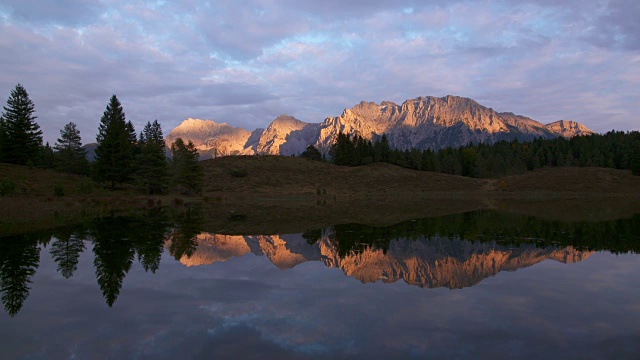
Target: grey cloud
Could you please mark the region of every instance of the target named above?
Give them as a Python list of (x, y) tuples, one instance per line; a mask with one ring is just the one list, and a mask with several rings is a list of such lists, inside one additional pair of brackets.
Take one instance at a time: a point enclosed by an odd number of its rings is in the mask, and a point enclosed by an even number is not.
[(623, 49), (636, 51), (640, 50), (640, 2), (633, 0), (611, 0), (604, 11), (602, 16), (597, 19), (595, 29), (589, 32), (589, 40), (598, 46)]
[(1, 24), (0, 53), (0, 100), (4, 101), (17, 82), (24, 84), (33, 99), (47, 141), (53, 142), (66, 122), (77, 122), (85, 142), (92, 141), (110, 94), (117, 94), (137, 128), (154, 119), (160, 120), (166, 133), (187, 117), (209, 118), (249, 129), (264, 127), (282, 112), (310, 122), (318, 122), (362, 101), (402, 101), (422, 95), (442, 96), (451, 94), (471, 97), (499, 110), (517, 112), (545, 122), (571, 117), (598, 131), (638, 128), (634, 116), (640, 111), (638, 85), (638, 13), (636, 2), (618, 0), (602, 2), (532, 0), (518, 3), (459, 1), (450, 2), (328, 1), (254, 1), (217, 3), (207, 7), (201, 2), (99, 2), (100, 8), (69, 0), (45, 5), (12, 1), (0, 6), (9, 18)]
[(240, 2), (219, 3), (214, 6), (202, 6), (194, 16), (196, 28), (206, 39), (209, 50), (213, 53), (236, 60), (245, 60), (259, 56), (265, 47), (273, 45), (290, 36), (306, 32), (309, 28), (309, 24), (302, 18), (298, 17), (296, 13), (291, 12), (288, 8), (274, 4), (253, 3), (244, 1)]

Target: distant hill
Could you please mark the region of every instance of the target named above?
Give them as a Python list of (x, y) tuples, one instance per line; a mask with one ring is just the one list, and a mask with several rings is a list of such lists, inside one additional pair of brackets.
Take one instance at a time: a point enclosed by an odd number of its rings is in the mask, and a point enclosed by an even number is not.
[(82, 146), (86, 153), (86, 158), (91, 162), (95, 161), (96, 157), (95, 151), (97, 147), (98, 143), (89, 143)]
[(206, 158), (224, 155), (252, 155), (257, 154), (288, 155), (299, 154), (309, 145), (314, 145), (321, 151), (326, 153), (340, 132), (361, 136), (367, 139), (374, 140), (387, 133), (391, 147), (402, 149), (410, 148), (439, 150), (444, 147), (458, 147), (471, 143), (492, 143), (502, 140), (531, 140), (538, 137), (551, 138), (560, 136), (569, 137), (593, 133), (590, 129), (575, 121), (563, 120), (545, 125), (527, 117), (507, 112), (500, 113), (481, 105), (469, 98), (450, 96), (440, 98), (428, 96), (408, 100), (399, 105), (389, 101), (378, 104), (371, 102), (361, 102), (349, 109), (345, 109), (340, 116), (328, 117), (321, 123), (307, 123), (287, 115), (280, 115), (265, 129), (257, 129), (252, 132), (223, 123), (217, 123), (210, 120), (188, 119), (170, 132), (166, 139), (169, 144), (178, 137), (192, 141)]

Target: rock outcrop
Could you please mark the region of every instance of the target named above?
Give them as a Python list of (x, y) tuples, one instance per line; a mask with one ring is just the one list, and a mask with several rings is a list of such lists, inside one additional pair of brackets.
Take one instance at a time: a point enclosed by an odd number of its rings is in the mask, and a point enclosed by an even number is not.
[(570, 137), (582, 135), (588, 135), (594, 133), (585, 126), (577, 122), (569, 120), (561, 120), (545, 125), (545, 127), (555, 134), (566, 137)]

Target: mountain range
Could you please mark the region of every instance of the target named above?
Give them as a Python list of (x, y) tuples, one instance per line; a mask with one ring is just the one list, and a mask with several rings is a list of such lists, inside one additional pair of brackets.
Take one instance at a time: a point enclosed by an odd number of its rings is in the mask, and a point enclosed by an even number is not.
[[(185, 255), (180, 258), (180, 262), (186, 266), (208, 265), (217, 262), (221, 262), (250, 253), (259, 256), (265, 256), (279, 269), (289, 269), (307, 261), (319, 261), (331, 268), (339, 268), (347, 275), (355, 278), (364, 283), (381, 281), (387, 283), (391, 283), (401, 280), (410, 285), (433, 288), (444, 287), (452, 289), (470, 287), (502, 271), (513, 271), (534, 265), (548, 259), (566, 263), (579, 262), (589, 257), (594, 252), (577, 250), (571, 247), (556, 247), (542, 248), (529, 244), (522, 244), (518, 246), (506, 246), (495, 243), (483, 243), (438, 237), (412, 240), (399, 239), (391, 242), (387, 250), (368, 246), (341, 256), (331, 240), (331, 236), (324, 236), (312, 245), (300, 234), (276, 235), (241, 236), (202, 233), (197, 236), (194, 251), (190, 256)], [(165, 249), (171, 249), (171, 239), (165, 242)]]
[(407, 100), (400, 105), (387, 101), (377, 104), (373, 102), (362, 102), (344, 110), (341, 115), (327, 118), (321, 123), (308, 123), (287, 115), (280, 115), (265, 129), (248, 130), (209, 120), (191, 119), (185, 120), (165, 137), (168, 145), (178, 137), (194, 143), (204, 158), (228, 155), (253, 155), (257, 154), (290, 155), (300, 154), (309, 145), (313, 145), (323, 153), (327, 152), (340, 132), (375, 140), (386, 134), (391, 148), (406, 149), (414, 148), (438, 150), (445, 147), (459, 147), (471, 143), (494, 143), (501, 140), (514, 140), (527, 141), (539, 138), (569, 137), (594, 133), (589, 128), (575, 121), (561, 120), (546, 125), (527, 117), (507, 112), (499, 112), (481, 105), (472, 99), (450, 95), (442, 98), (428, 96)]

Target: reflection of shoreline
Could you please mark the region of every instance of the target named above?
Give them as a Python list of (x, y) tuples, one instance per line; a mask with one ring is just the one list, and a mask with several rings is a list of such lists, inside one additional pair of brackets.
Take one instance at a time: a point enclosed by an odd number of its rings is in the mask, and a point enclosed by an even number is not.
[[(408, 284), (423, 287), (436, 287), (461, 288), (475, 285), (484, 279), (495, 275), (501, 271), (513, 271), (531, 266), (548, 259), (566, 263), (575, 263), (586, 259), (594, 252), (590, 251), (581, 251), (569, 246), (564, 248), (556, 247), (540, 248), (530, 244), (523, 244), (519, 246), (503, 246), (493, 242), (473, 243), (465, 240), (441, 238), (391, 241), (386, 252), (369, 246), (341, 257), (329, 238), (323, 236), (312, 246), (299, 234), (263, 236), (237, 236), (202, 233), (198, 235), (196, 248), (191, 257), (183, 256), (179, 261), (186, 266), (207, 265), (252, 253), (259, 256), (265, 256), (279, 269), (288, 269), (307, 261), (321, 261), (328, 267), (340, 268), (348, 276), (354, 277), (363, 283), (382, 281), (386, 283), (392, 283), (401, 279)], [(170, 239), (165, 244), (165, 249), (170, 247)]]

